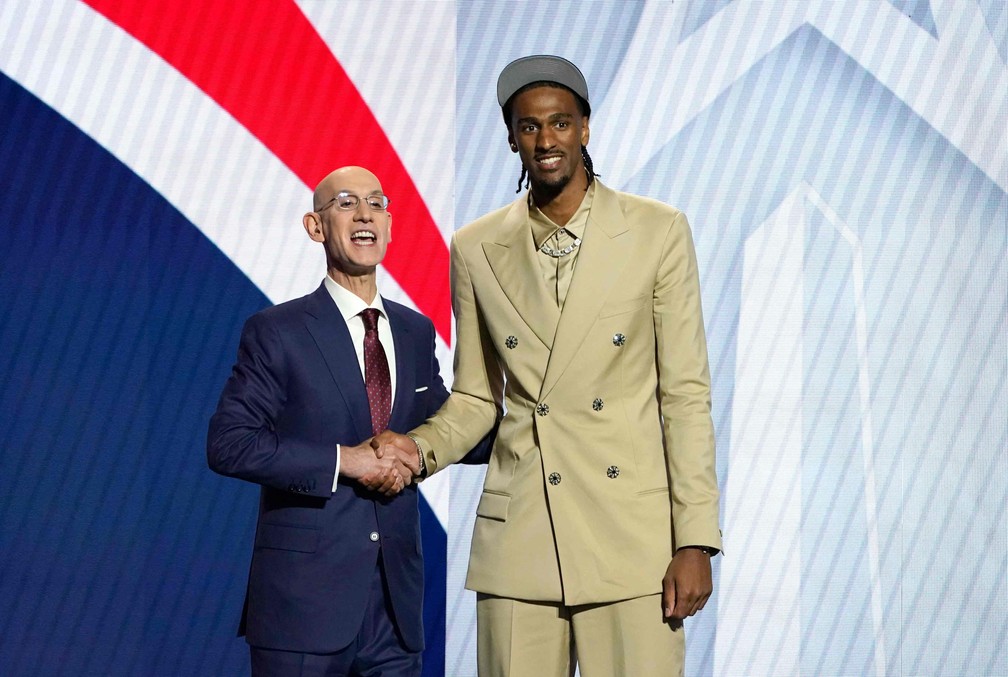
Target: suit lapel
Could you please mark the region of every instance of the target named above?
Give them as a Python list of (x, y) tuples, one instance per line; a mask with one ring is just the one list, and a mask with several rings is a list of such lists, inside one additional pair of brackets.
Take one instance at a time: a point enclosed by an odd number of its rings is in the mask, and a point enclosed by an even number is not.
[(554, 299), (549, 296), (539, 265), (531, 231), (528, 225), (526, 196), (515, 201), (505, 217), (501, 227), (501, 237), (495, 242), (484, 242), (483, 247), (486, 258), (501, 288), (519, 315), (547, 348), (552, 346), (560, 314)]
[(308, 299), (306, 326), (313, 338), (340, 393), (345, 401), (359, 439), (363, 440), (371, 436), (372, 431), (369, 405), (355, 350), (346, 323), (323, 283)]
[(627, 236), (628, 226), (613, 191), (596, 182), (596, 191), (583, 241), (578, 256), (572, 280), (556, 330), (555, 339), (544, 378), (540, 398), (547, 396), (572, 360), (595, 321), (614, 284), (624, 269), (631, 238)]
[(414, 344), (419, 339), (411, 334), (409, 325), (400, 309), (385, 300), (384, 307), (388, 317), (395, 347), (396, 377), (395, 395), (388, 427), (395, 431), (402, 431), (412, 427), (407, 425), (415, 398), (416, 379), (413, 361), (414, 357)]

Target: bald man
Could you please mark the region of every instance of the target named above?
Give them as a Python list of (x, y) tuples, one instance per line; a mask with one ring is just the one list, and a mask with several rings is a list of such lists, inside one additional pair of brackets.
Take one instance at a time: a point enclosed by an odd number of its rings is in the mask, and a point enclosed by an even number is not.
[(345, 167), (328, 174), (315, 190), (313, 209), (302, 217), (306, 234), (325, 249), (327, 275), (314, 293), (259, 312), (247, 320), (242, 333), (236, 363), (208, 427), (208, 463), (215, 472), (259, 484), (262, 493), (245, 605), (239, 630), (250, 646), (253, 675), (360, 675), (392, 677), (419, 676), (424, 639), (422, 620), (423, 571), (416, 486), (411, 480), (420, 468), (416, 455), (377, 457), (367, 441), (385, 428), (402, 432), (422, 423), (447, 397), (434, 352), (435, 331), (429, 318), (377, 294), (376, 271), (392, 238), (389, 202), (376, 175), (360, 167)]

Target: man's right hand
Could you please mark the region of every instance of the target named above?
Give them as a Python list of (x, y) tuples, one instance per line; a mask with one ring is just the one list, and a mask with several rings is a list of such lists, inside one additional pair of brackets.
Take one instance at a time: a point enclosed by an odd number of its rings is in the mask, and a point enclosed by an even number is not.
[(408, 436), (388, 430), (382, 432), (371, 440), (370, 444), (376, 456), (383, 459), (388, 458), (394, 458), (409, 469), (413, 477), (418, 476), (420, 471), (420, 461), (417, 443)]
[(404, 464), (394, 455), (387, 455), (380, 459), (370, 444), (370, 439), (357, 446), (340, 446), (340, 475), (356, 480), (365, 487), (388, 496), (395, 496), (413, 481), (413, 470)]

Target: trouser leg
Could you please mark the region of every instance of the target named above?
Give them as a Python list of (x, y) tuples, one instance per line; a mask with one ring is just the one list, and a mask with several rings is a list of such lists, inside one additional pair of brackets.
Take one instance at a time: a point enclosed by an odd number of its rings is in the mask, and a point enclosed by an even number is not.
[(479, 677), (571, 677), (573, 670), (570, 618), (566, 608), (558, 603), (525, 601), (496, 597), (480, 593), (477, 597), (477, 648)]

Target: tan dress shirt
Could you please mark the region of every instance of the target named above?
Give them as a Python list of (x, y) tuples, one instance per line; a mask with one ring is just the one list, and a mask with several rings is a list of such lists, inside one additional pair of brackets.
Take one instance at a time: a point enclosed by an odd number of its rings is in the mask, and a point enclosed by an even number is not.
[[(578, 209), (565, 226), (558, 226), (533, 204), (530, 196), (529, 219), (536, 248), (539, 249), (545, 243), (553, 250), (560, 251), (572, 244), (576, 238), (583, 238), (594, 195), (594, 182), (589, 187)], [(562, 310), (571, 281), (579, 250), (579, 246), (565, 256), (554, 257), (539, 250), (537, 256), (547, 287), (556, 299), (558, 307)]]

